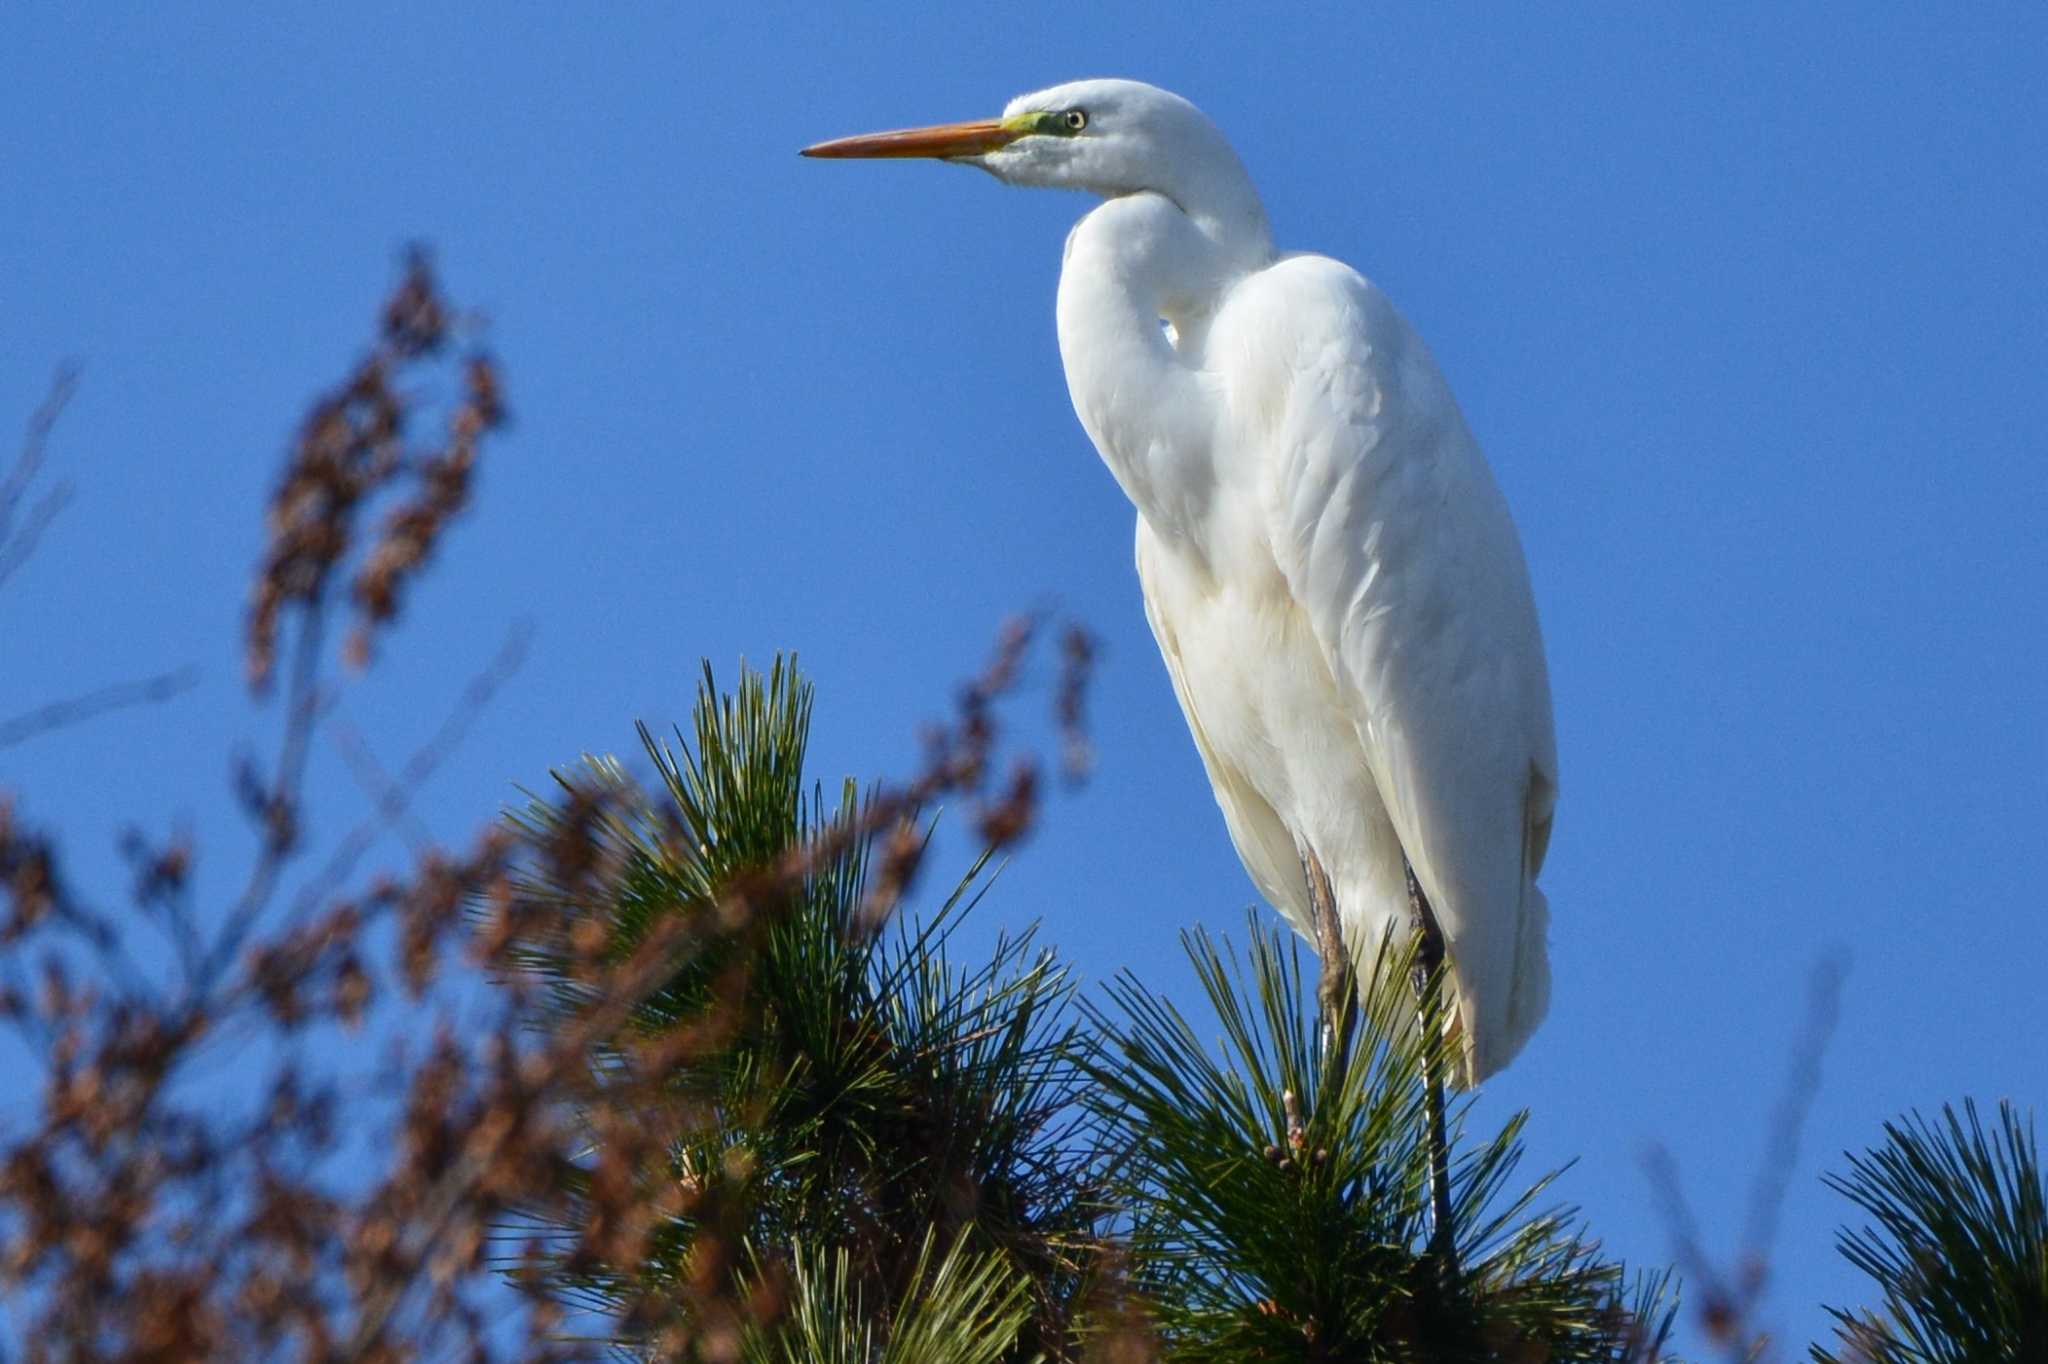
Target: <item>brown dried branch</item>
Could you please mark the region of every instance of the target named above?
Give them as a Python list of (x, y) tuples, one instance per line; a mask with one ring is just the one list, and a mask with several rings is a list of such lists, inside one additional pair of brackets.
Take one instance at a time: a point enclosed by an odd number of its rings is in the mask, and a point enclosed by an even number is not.
[[(303, 423), (267, 512), (268, 543), (260, 560), (245, 634), (245, 665), (252, 689), (261, 695), (273, 678), (281, 635), (297, 623), (277, 767), (267, 781), (249, 768), (241, 782), (245, 802), (262, 835), (262, 851), (201, 969), (203, 979), (216, 980), (271, 902), (299, 842), (300, 794), (312, 742), (326, 703), (322, 664), (333, 582), (360, 548), (358, 579), (373, 572), (392, 587), (385, 609), (360, 615), (349, 645), (351, 658), (367, 661), (375, 632), (395, 619), (397, 586), (431, 554), (462, 498), (449, 491), (455, 482), (465, 491), (484, 435), (502, 421), (503, 406), (489, 362), (478, 354), (465, 362), (467, 393), (450, 418), (444, 446), (417, 451), (406, 444), (414, 406), (401, 386), (416, 367), (443, 349), (453, 313), (441, 299), (424, 250), (409, 252), (402, 281), (382, 311), (381, 340), (338, 388), (316, 401)], [(401, 486), (408, 471), (418, 472), (423, 490), (392, 513), (404, 519), (407, 507), (432, 506), (431, 526), (409, 518), (407, 559), (396, 567), (386, 551), (391, 534), (364, 548), (356, 542), (357, 521), (376, 498)], [(330, 861), (330, 869), (345, 876), (381, 829), (403, 814), (403, 804), (347, 838)], [(449, 743), (458, 740), (474, 712), (460, 708), (443, 731)], [(420, 760), (431, 767), (445, 750), (432, 744)], [(332, 884), (316, 880), (310, 892), (331, 891)]]
[[(185, 967), (168, 985), (126, 965), (121, 926), (76, 904), (58, 871), (53, 842), (0, 808), (0, 929), (10, 941), (0, 1011), (39, 1051), (46, 1069), (41, 1110), (0, 1145), (0, 1281), (33, 1327), (29, 1357), (236, 1358), (399, 1358), (489, 1340), (474, 1266), (442, 1242), (404, 1340), (343, 1356), (340, 1329), (378, 1284), (351, 1278), (352, 1255), (376, 1235), (374, 1216), (312, 1182), (319, 1159), (334, 1148), (335, 1088), (285, 1061), (253, 1116), (227, 1111), (195, 1076), (220, 1040), (264, 1031), (364, 1026), (383, 993), (382, 974), (365, 953), (366, 934), (385, 917), (403, 920), (405, 951), (418, 956), (424, 919), (439, 920), (424, 946), (433, 953), (457, 950), (463, 905), (504, 873), (506, 840), (493, 834), (465, 859), (427, 852), (411, 876), (358, 901), (335, 898), (356, 857), (346, 842), (325, 886), (316, 877), (298, 912), (265, 931), (260, 921), (287, 866), (302, 853), (301, 790), (317, 724), (330, 701), (320, 660), (335, 572), (354, 556), (353, 521), (374, 496), (417, 468), (434, 524), (409, 519), (414, 570), (439, 537), (502, 406), (487, 368), (474, 362), (448, 450), (408, 456), (398, 443), (409, 407), (393, 385), (400, 370), (436, 350), (449, 314), (417, 256), (385, 317), (383, 341), (339, 391), (314, 407), (271, 508), (271, 533), (250, 618), (251, 675), (264, 682), (282, 637), (292, 632), (292, 665), (276, 766), (266, 777), (245, 763), (239, 786), (263, 837), (243, 893), (219, 915), (201, 916), (190, 903), (192, 846), (184, 837), (154, 848), (137, 833), (124, 838), (138, 908), (160, 912)], [(376, 829), (403, 815), (414, 793), (518, 663), (522, 632), (466, 693), (447, 722), (377, 797)], [(46, 707), (0, 728), (5, 742), (190, 685), (182, 673)], [(0, 527), (8, 526), (69, 384), (65, 378), (32, 424), (25, 454), (0, 488)], [(108, 967), (74, 984), (73, 959), (53, 933), (83, 934)]]
[(369, 662), (375, 630), (389, 624), (398, 613), (406, 587), (426, 563), (450, 520), (467, 505), (480, 438), (503, 424), (505, 416), (495, 362), (478, 353), (464, 364), (465, 397), (451, 418), (444, 448), (417, 458), (418, 487), (413, 496), (390, 512), (380, 537), (368, 550), (351, 589), (360, 611), (348, 645), (350, 660), (360, 667)]
[(442, 442), (420, 450), (407, 443), (413, 407), (401, 386), (415, 367), (438, 353), (448, 339), (452, 314), (439, 295), (426, 254), (417, 248), (408, 255), (405, 277), (384, 310), (381, 340), (340, 386), (315, 404), (302, 426), (269, 507), (269, 537), (252, 596), (246, 635), (245, 664), (252, 688), (266, 688), (275, 667), (278, 641), (287, 616), (296, 610), (313, 617), (357, 544), (355, 524), (371, 500), (411, 479), (415, 487), (389, 512), (382, 533), (362, 549), (352, 588), (359, 610), (347, 651), (358, 665), (368, 662), (377, 632), (395, 620), (405, 586), (432, 555), (452, 518), (466, 505), (482, 438), (503, 424), (505, 411), (494, 361), (478, 351), (463, 364), (464, 395), (449, 417)]
[[(373, 1360), (594, 1358), (603, 1348), (562, 1339), (561, 1274), (610, 1275), (620, 1286), (617, 1328), (671, 1358), (730, 1359), (746, 1329), (779, 1319), (788, 1298), (786, 1267), (745, 1268), (753, 1169), (744, 1159), (676, 1171), (672, 1155), (718, 1114), (685, 1080), (761, 1015), (749, 951), (857, 843), (883, 843), (862, 924), (879, 926), (916, 875), (928, 809), (958, 799), (992, 848), (1024, 838), (1038, 813), (1039, 766), (1001, 751), (996, 703), (1016, 687), (1037, 622), (1013, 621), (908, 780), (883, 789), (853, 818), (722, 888), (703, 912), (662, 917), (625, 952), (582, 909), (616, 891), (628, 869), (614, 831), (650, 810), (628, 786), (584, 785), (565, 790), (546, 835), (518, 841), (495, 827), (460, 854), (438, 848), (416, 827), (410, 868), (356, 888), (358, 867), (518, 666), (530, 633), (522, 626), (458, 699), (434, 736), (390, 773), (363, 740), (345, 748), (374, 808), (273, 914), (311, 839), (300, 814), (311, 745), (335, 702), (323, 651), (336, 610), (354, 611), (350, 656), (367, 657), (470, 495), (481, 439), (504, 420), (495, 369), (474, 357), (440, 447), (414, 450), (400, 377), (445, 349), (453, 315), (417, 256), (387, 308), (373, 352), (307, 416), (273, 497), (249, 618), (244, 660), (259, 692), (289, 658), (274, 765), (242, 764), (237, 789), (261, 836), (244, 885), (226, 904), (199, 904), (191, 839), (123, 839), (141, 919), (95, 919), (70, 898), (51, 838), (0, 812), (0, 1012), (33, 1042), (45, 1067), (37, 1109), (0, 1136), (0, 1284), (29, 1333), (28, 1358)], [(82, 965), (55, 934), (82, 931), (116, 953), (132, 921), (160, 924), (180, 945), (182, 968), (170, 982)], [(297, 1040), (347, 1029), (401, 1043), (429, 1007), (463, 1018), (365, 1083), (347, 1069), (362, 1044), (315, 1068)], [(651, 1037), (631, 1025), (680, 966), (718, 964), (702, 1011)], [(1089, 650), (1072, 634), (1055, 708), (1074, 774)], [(565, 963), (571, 1006), (546, 1033), (531, 1028), (544, 988), (529, 969), (538, 945)], [(335, 1153), (387, 1115), (391, 1124), (373, 1180), (340, 1178)], [(679, 1273), (641, 1283), (632, 1275), (680, 1218), (696, 1229)], [(545, 1209), (565, 1234), (505, 1249), (493, 1229)], [(480, 1003), (472, 992), (477, 969), (503, 985)]]

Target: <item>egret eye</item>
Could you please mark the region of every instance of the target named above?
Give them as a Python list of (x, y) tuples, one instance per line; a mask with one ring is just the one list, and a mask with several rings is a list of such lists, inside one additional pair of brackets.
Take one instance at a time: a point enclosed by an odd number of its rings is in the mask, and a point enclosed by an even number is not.
[(1085, 111), (1078, 109), (1072, 109), (1067, 111), (1062, 115), (1061, 122), (1065, 130), (1070, 133), (1078, 133), (1087, 127), (1088, 117)]

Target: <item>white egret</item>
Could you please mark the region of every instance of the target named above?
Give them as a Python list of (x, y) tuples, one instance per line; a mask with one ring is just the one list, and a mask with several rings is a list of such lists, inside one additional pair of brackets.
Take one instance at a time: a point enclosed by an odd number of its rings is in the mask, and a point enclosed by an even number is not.
[(1136, 561), (1148, 617), (1240, 858), (1262, 894), (1324, 950), (1326, 984), (1339, 957), (1371, 959), (1385, 935), (1403, 941), (1414, 923), (1446, 961), (1460, 1081), (1474, 1084), (1509, 1063), (1542, 1019), (1548, 1004), (1547, 901), (1536, 883), (1551, 832), (1558, 776), (1546, 664), (1524, 557), (1504, 499), (1431, 354), (1378, 288), (1350, 268), (1322, 255), (1276, 253), (1262, 202), (1240, 160), (1211, 121), (1183, 98), (1135, 81), (1088, 79), (1013, 99), (1000, 118), (847, 138), (806, 148), (815, 157), (931, 157), (975, 165), (1012, 184), (1080, 189), (1103, 197), (1068, 235), (1057, 299), (1058, 337), (1071, 397), (1082, 424), (1137, 511)]

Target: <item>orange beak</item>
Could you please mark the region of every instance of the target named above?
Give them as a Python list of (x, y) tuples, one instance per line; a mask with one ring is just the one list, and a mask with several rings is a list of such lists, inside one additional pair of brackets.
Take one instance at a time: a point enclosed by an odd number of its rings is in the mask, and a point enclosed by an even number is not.
[(983, 120), (875, 133), (822, 142), (802, 149), (801, 156), (823, 158), (956, 158), (976, 156), (995, 151), (1026, 135), (1031, 129), (1002, 120)]

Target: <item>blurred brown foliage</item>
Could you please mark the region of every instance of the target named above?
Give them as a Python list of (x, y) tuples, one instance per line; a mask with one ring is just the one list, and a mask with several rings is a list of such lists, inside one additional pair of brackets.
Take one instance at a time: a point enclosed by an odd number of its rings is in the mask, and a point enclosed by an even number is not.
[[(0, 798), (0, 1013), (42, 1070), (40, 1091), (0, 1128), (0, 1284), (24, 1360), (548, 1360), (606, 1356), (609, 1348), (564, 1334), (560, 1278), (641, 1263), (664, 1222), (686, 1213), (700, 1229), (684, 1279), (621, 1292), (618, 1328), (666, 1358), (734, 1359), (744, 1335), (787, 1309), (775, 1275), (739, 1275), (742, 1185), (717, 1168), (649, 1184), (683, 1131), (705, 1119), (668, 1081), (684, 1060), (724, 1046), (749, 1009), (745, 955), (703, 1015), (653, 1038), (621, 1027), (687, 960), (756, 936), (849, 841), (875, 839), (880, 851), (862, 921), (878, 927), (915, 877), (926, 846), (917, 821), (940, 798), (964, 799), (993, 847), (1021, 838), (1038, 809), (1035, 762), (992, 778), (996, 700), (1013, 685), (1033, 625), (1007, 631), (989, 668), (962, 689), (956, 720), (931, 731), (925, 770), (867, 801), (860, 818), (724, 889), (712, 915), (669, 916), (625, 954), (567, 899), (522, 888), (583, 886), (600, 898), (622, 872), (599, 829), (630, 793), (593, 784), (565, 788), (545, 838), (491, 826), (464, 848), (418, 847), (409, 871), (356, 884), (358, 864), (521, 657), (517, 636), (456, 703), (438, 736), (373, 792), (375, 813), (316, 860), (302, 814), (308, 760), (342, 680), (325, 644), (340, 612), (350, 615), (344, 659), (364, 667), (470, 496), (477, 465), (506, 412), (496, 364), (479, 349), (454, 355), (462, 328), (422, 253), (411, 254), (367, 356), (308, 411), (272, 496), (247, 618), (244, 668), (258, 698), (283, 679), (276, 745), (267, 768), (244, 762), (232, 793), (259, 837), (240, 889), (224, 900), (200, 890), (189, 840), (126, 838), (132, 903), (109, 911), (71, 888), (51, 839)], [(372, 1030), (382, 1018), (394, 1045), (370, 1078), (343, 1073), (311, 1039)], [(544, 1031), (530, 1024), (550, 1007), (528, 965), (535, 943), (549, 944), (581, 1003)], [(1058, 713), (1076, 772), (1088, 642), (1069, 635)], [(460, 391), (434, 439), (421, 443), (417, 395), (446, 369)], [(568, 1235), (508, 1246), (502, 1228), (538, 1219)], [(144, 930), (163, 936), (171, 966), (147, 967), (133, 948)], [(31, 427), (37, 453), (62, 392)], [(31, 469), (6, 484), (10, 508)]]

